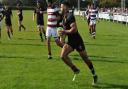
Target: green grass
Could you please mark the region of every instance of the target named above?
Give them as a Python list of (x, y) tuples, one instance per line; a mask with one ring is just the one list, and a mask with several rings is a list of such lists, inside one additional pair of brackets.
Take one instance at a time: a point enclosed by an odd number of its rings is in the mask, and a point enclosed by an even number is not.
[[(80, 19), (80, 17), (76, 17), (78, 25), (79, 31), (83, 38), (85, 43), (86, 49), (90, 58), (93, 62), (97, 73), (99, 77), (98, 85), (95, 87), (91, 86), (92, 78), (91, 73), (87, 67), (83, 62), (79, 56), (77, 52), (73, 52), (70, 57), (71, 57), (74, 63), (81, 69), (81, 73), (77, 77), (75, 82), (72, 82), (73, 74), (71, 70), (65, 65), (59, 57), (61, 49), (60, 48), (56, 46), (54, 42), (52, 42), (52, 47), (53, 59), (48, 61), (47, 56), (47, 50), (46, 43), (41, 43), (38, 34), (36, 30), (36, 23), (32, 21), (32, 12), (30, 11), (25, 11), (24, 14), (24, 23), (27, 28), (27, 31), (18, 32), (17, 19), (16, 14), (14, 11), (13, 22), (14, 36), (12, 40), (11, 41), (7, 40), (7, 37), (6, 30), (4, 22), (3, 21), (2, 30), (2, 42), (0, 45), (0, 89), (109, 89), (107, 88), (116, 89), (128, 89), (128, 56), (127, 58), (128, 52), (128, 28), (124, 25), (118, 23), (114, 23), (106, 21), (102, 21), (97, 24), (97, 38), (98, 39), (94, 40), (89, 36), (86, 22)], [(46, 20), (46, 15), (45, 18)]]

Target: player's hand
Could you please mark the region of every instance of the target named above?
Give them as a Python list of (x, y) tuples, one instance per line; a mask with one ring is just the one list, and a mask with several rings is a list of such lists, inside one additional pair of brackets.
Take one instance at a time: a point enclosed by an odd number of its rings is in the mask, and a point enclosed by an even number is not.
[(43, 11), (40, 11), (40, 14), (43, 14)]
[(60, 30), (61, 35), (62, 34), (66, 34), (65, 30)]

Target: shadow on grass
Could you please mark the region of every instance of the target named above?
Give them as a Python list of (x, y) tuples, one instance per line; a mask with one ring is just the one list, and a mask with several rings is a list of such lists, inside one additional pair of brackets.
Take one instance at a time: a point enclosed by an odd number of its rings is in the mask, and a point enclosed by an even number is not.
[[(94, 59), (92, 61), (102, 62), (115, 63), (128, 63), (128, 61), (124, 60), (117, 60), (117, 57), (107, 56), (90, 56), (89, 55), (90, 59)], [(70, 55), (72, 56), (74, 60), (78, 60), (83, 59), (78, 55)]]
[(35, 58), (27, 56), (10, 56), (4, 55), (0, 55), (0, 59), (5, 58), (13, 58), (11, 59), (15, 58), (28, 59), (38, 59), (36, 58)]
[(2, 43), (2, 45), (11, 45), (24, 46), (46, 46), (41, 44), (36, 44), (24, 43), (25, 44), (21, 43)]
[(27, 40), (30, 41), (39, 40), (41, 39), (36, 39), (28, 38), (30, 39), (20, 38), (16, 38), (19, 40)]
[(106, 34), (100, 36), (111, 37), (116, 37), (114, 38), (120, 37), (118, 38), (122, 37), (122, 36), (127, 38), (128, 36), (126, 35), (124, 35), (120, 34), (122, 35), (118, 34), (111, 34), (105, 35)]
[(85, 45), (98, 46), (110, 46), (108, 47), (113, 46), (114, 47), (118, 45), (114, 44), (94, 44), (84, 43)]
[(128, 89), (128, 85), (124, 84), (126, 85), (113, 84), (105, 83), (99, 83), (98, 85), (94, 86), (95, 88), (100, 89), (110, 89), (108, 88), (114, 89), (118, 89), (116, 88), (121, 89)]
[[(40, 41), (41, 43), (41, 40), (39, 39), (34, 38), (36, 39), (33, 38), (14, 38), (17, 40), (22, 40), (35, 41)], [(52, 38), (51, 42), (55, 42), (54, 38), (53, 40)], [(47, 41), (45, 40), (45, 38), (43, 42)]]

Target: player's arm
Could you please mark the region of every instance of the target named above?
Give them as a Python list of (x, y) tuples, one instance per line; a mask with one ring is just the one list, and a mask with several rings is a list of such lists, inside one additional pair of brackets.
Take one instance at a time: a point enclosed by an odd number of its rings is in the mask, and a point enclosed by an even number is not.
[(98, 7), (96, 10), (96, 19), (98, 19), (99, 14)]
[(17, 12), (17, 15), (21, 14), (21, 11), (19, 9)]
[(1, 18), (2, 21), (4, 18), (4, 13)]
[(0, 19), (3, 20), (5, 16), (4, 15), (4, 11), (0, 12), (2, 13), (2, 17)]
[(75, 22), (71, 23), (70, 27), (72, 28), (69, 30), (62, 30), (62, 33), (65, 34), (72, 34), (76, 32), (77, 32), (77, 27)]
[(11, 8), (10, 11), (11, 17), (13, 17), (13, 14)]
[(36, 13), (36, 9), (33, 14), (33, 22), (35, 19)]

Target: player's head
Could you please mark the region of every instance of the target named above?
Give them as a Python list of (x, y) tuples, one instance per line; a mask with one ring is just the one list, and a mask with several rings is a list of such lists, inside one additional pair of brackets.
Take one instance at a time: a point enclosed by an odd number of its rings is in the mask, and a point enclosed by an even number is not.
[(90, 7), (92, 10), (94, 8), (94, 4), (92, 3)]
[(90, 4), (86, 7), (89, 9), (90, 8)]
[(48, 6), (51, 7), (52, 5), (52, 0), (48, 0)]
[(40, 2), (37, 2), (37, 7), (40, 8), (41, 6)]
[(61, 12), (62, 14), (68, 11), (70, 6), (69, 2), (65, 1), (61, 3)]
[(17, 7), (18, 8), (20, 8), (20, 4), (18, 2)]
[(7, 11), (9, 8), (6, 4), (4, 7)]

